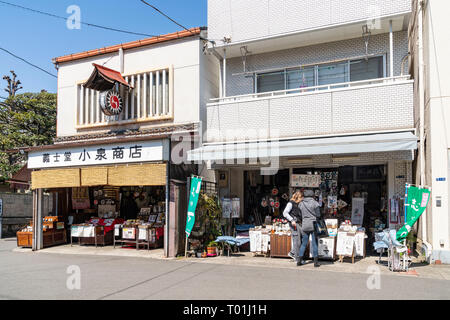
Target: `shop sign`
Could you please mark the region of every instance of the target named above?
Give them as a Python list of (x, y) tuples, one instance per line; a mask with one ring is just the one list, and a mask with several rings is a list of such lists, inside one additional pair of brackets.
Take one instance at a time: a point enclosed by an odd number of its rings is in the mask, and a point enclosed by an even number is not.
[(122, 112), (123, 108), (123, 100), (119, 93), (113, 90), (108, 90), (110, 91), (105, 91), (100, 93), (99, 98), (99, 102), (101, 109), (105, 115), (109, 116), (113, 116), (118, 115)]
[(292, 187), (296, 187), (315, 188), (319, 188), (321, 181), (321, 176), (319, 175), (309, 175), (293, 174), (291, 177), (291, 183)]
[(73, 148), (45, 150), (43, 151), (30, 152), (28, 158), (28, 169), (37, 169), (63, 167), (114, 164), (156, 161), (163, 161), (168, 160), (168, 145), (166, 140), (157, 140), (155, 141), (144, 141), (128, 143), (121, 143), (105, 145), (83, 146)]

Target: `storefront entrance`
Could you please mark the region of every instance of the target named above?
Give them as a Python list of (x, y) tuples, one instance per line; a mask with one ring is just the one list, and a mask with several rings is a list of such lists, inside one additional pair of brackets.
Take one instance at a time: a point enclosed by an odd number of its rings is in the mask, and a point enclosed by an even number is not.
[[(258, 227), (267, 224), (275, 225), (280, 234), (290, 235), (290, 230), (283, 215), (283, 211), (295, 190), (313, 190), (315, 199), (321, 207), (321, 215), (326, 221), (330, 237), (336, 237), (338, 228), (344, 224), (352, 225), (356, 231), (363, 233), (366, 240), (362, 240), (361, 245), (365, 248), (360, 248), (361, 256), (372, 253), (372, 244), (375, 238), (375, 233), (389, 227), (387, 180), (387, 165), (370, 165), (366, 166), (344, 166), (329, 168), (295, 168), (280, 170), (275, 176), (262, 176), (259, 170), (244, 171), (244, 222)], [(336, 239), (328, 239), (334, 243), (327, 250), (336, 250)], [(279, 256), (287, 256), (289, 244), (286, 244), (284, 252)], [(318, 243), (327, 243), (326, 239), (321, 239)]]

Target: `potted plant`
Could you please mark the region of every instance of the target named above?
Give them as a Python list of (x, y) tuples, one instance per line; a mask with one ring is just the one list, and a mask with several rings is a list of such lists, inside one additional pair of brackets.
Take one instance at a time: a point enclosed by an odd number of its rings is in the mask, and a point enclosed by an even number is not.
[(211, 256), (213, 256), (217, 255), (217, 242), (213, 241), (212, 241), (208, 243), (207, 248), (207, 254)]
[(217, 237), (221, 235), (220, 224), (220, 220), (222, 215), (222, 211), (220, 206), (218, 200), (217, 196), (211, 196), (205, 193), (202, 193), (199, 198), (198, 209), (199, 215), (199, 219), (205, 230), (203, 237), (203, 242), (209, 255), (217, 255), (217, 244), (215, 241)]

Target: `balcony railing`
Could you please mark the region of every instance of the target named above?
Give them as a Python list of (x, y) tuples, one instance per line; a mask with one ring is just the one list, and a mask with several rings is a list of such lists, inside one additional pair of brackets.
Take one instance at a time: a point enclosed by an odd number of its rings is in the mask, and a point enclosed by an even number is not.
[(245, 141), (254, 140), (255, 131), (265, 131), (265, 138), (290, 138), (310, 136), (318, 136), (340, 134), (405, 129), (413, 128), (413, 80), (409, 80), (409, 75), (399, 77), (385, 78), (301, 88), (212, 99), (207, 106), (207, 133), (206, 142)]
[(77, 85), (77, 128), (85, 128), (117, 125), (155, 121), (169, 120), (173, 118), (173, 102), (172, 95), (173, 89), (172, 72), (171, 68), (163, 69), (126, 76), (123, 78), (134, 88), (128, 91), (122, 87), (119, 92), (122, 97), (124, 108), (120, 115), (114, 116), (107, 116), (101, 110), (99, 103), (99, 92), (84, 87), (82, 83)]
[(310, 94), (321, 93), (337, 89), (356, 87), (368, 85), (372, 85), (383, 84), (398, 82), (403, 82), (409, 79), (411, 77), (408, 75), (406, 76), (400, 76), (388, 78), (381, 78), (366, 80), (331, 84), (298, 88), (266, 92), (241, 95), (210, 99), (211, 102), (217, 102), (221, 103), (251, 100), (262, 98), (271, 98), (289, 95), (294, 94)]

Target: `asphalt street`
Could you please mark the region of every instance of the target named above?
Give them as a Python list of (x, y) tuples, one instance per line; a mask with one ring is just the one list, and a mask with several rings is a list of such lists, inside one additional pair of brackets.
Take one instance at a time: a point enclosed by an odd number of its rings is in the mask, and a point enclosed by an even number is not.
[[(450, 299), (450, 280), (380, 275), (379, 286), (368, 288), (369, 274), (320, 271), (297, 268), (287, 269), (280, 269), (255, 266), (243, 266), (197, 263), (193, 261), (149, 259), (129, 257), (55, 254), (11, 251), (16, 247), (15, 239), (0, 240), (0, 299), (131, 299), (135, 300), (156, 299), (193, 299), (210, 300), (218, 299), (231, 300), (235, 299), (254, 300), (267, 299), (271, 300), (298, 299)], [(74, 286), (73, 277), (79, 273), (67, 273), (72, 270), (79, 270), (80, 288)]]

